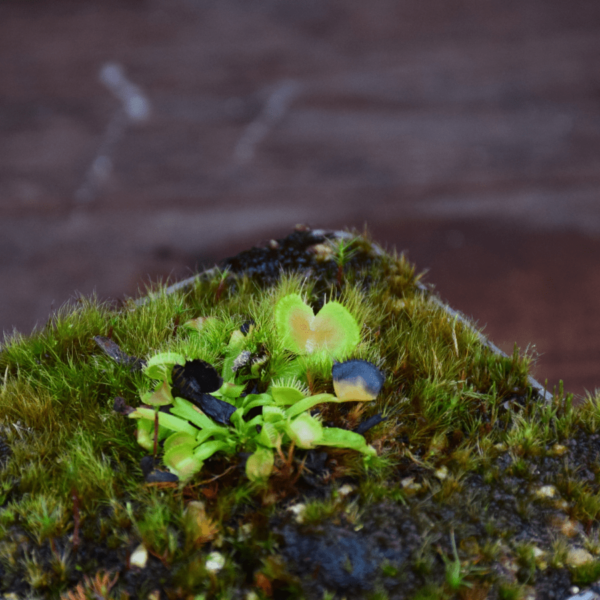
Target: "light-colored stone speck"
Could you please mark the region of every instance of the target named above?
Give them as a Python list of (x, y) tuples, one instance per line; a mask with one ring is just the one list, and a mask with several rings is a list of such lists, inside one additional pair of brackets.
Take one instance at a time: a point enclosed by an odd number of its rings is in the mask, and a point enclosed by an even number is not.
[(553, 453), (557, 456), (562, 456), (569, 449), (565, 446), (557, 443), (553, 445), (552, 449)]
[(571, 548), (568, 552), (566, 560), (566, 565), (573, 567), (578, 567), (594, 561), (593, 556), (586, 550), (582, 548)]
[(345, 484), (338, 490), (338, 494), (343, 497), (347, 496), (355, 491), (355, 487), (349, 484)]
[(434, 472), (435, 477), (442, 481), (446, 479), (448, 475), (448, 468), (444, 465), (438, 469)]
[(545, 485), (536, 490), (535, 495), (539, 498), (551, 498), (555, 497), (557, 491), (554, 485)]
[(225, 557), (219, 552), (211, 552), (207, 558), (206, 564), (206, 568), (209, 572), (216, 573), (220, 571), (224, 567), (225, 563)]
[(299, 503), (288, 507), (288, 511), (294, 513), (295, 517), (295, 521), (300, 524), (304, 522), (304, 517), (306, 510), (306, 504)]
[(144, 545), (140, 544), (132, 553), (130, 557), (130, 565), (142, 569), (146, 566), (148, 558), (148, 552)]

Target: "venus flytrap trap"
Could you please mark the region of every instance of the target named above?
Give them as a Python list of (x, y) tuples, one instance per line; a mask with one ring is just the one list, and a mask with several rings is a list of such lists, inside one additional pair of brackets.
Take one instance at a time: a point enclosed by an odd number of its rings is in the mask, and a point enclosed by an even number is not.
[(315, 315), (312, 309), (304, 302), (299, 294), (290, 294), (280, 299), (275, 309), (275, 320), (278, 333), (285, 347), (298, 355), (307, 355), (325, 353), (333, 359), (344, 357), (351, 353), (356, 347), (360, 340), (360, 330), (354, 318), (348, 310), (338, 302), (330, 301)]

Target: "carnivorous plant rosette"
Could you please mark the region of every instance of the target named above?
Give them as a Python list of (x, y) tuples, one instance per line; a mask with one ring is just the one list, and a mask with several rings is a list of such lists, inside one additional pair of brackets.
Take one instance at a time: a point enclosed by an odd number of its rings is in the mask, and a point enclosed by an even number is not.
[[(232, 455), (240, 451), (251, 452), (246, 464), (246, 475), (254, 482), (269, 477), (274, 465), (274, 453), (290, 443), (302, 449), (326, 446), (352, 449), (368, 457), (376, 454), (375, 449), (367, 444), (363, 435), (346, 429), (323, 426), (318, 414), (310, 414), (317, 405), (330, 402), (367, 401), (375, 399), (383, 385), (384, 377), (376, 367), (367, 361), (351, 360), (334, 364), (332, 374), (335, 395), (329, 393), (311, 394), (297, 377), (274, 379), (263, 393), (254, 393), (253, 381), (247, 377), (236, 377), (236, 364), (244, 364), (250, 352), (243, 349), (243, 333), (238, 330), (233, 333), (225, 350), (226, 354), (221, 375), (211, 364), (197, 358), (188, 359), (182, 354), (170, 352), (160, 353), (149, 359), (144, 374), (157, 382), (152, 391), (142, 395), (143, 404), (129, 415), (137, 420), (137, 440), (147, 451), (156, 450), (158, 442), (163, 442), (163, 461), (170, 471), (185, 481), (201, 470), (205, 461), (217, 452)], [(326, 304), (316, 317), (297, 293), (282, 297), (275, 307), (276, 331), (286, 348), (298, 353), (325, 352), (336, 358), (344, 357), (355, 348), (360, 340), (360, 328), (349, 311), (336, 301)], [(202, 329), (195, 328), (197, 335), (202, 335)]]

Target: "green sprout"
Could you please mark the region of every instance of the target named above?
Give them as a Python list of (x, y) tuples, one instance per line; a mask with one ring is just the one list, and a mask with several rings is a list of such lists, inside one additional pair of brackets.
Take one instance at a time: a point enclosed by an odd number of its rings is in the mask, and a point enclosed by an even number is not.
[(344, 268), (349, 261), (357, 254), (357, 248), (353, 247), (355, 240), (346, 241), (346, 240), (342, 238), (337, 242), (335, 250), (334, 259), (338, 267), (337, 275), (336, 279), (339, 287), (341, 287), (343, 280)]
[(445, 564), (445, 578), (448, 586), (454, 593), (463, 587), (471, 588), (473, 584), (465, 579), (470, 575), (485, 571), (484, 568), (471, 565), (462, 566), (458, 553), (455, 538), (454, 531), (451, 531), (451, 541), (453, 556), (454, 560), (450, 560), (443, 553), (441, 556)]

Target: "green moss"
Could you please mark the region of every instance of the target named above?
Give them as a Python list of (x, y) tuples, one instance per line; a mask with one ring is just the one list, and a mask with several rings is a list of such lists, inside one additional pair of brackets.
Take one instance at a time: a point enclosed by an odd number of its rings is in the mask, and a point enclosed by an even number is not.
[[(324, 240), (311, 256), (312, 277), (292, 270), (275, 280), (249, 277), (233, 267), (212, 271), (170, 293), (158, 285), (142, 301), (128, 300), (119, 308), (83, 298), (59, 310), (42, 329), (25, 338), (17, 334), (5, 340), (0, 353), (0, 453), (0, 516), (0, 592), (54, 598), (102, 589), (112, 598), (145, 597), (159, 590), (176, 598), (322, 597), (336, 591), (328, 576), (296, 559), (302, 540), (310, 540), (313, 549), (344, 532), (350, 546), (340, 568), (351, 579), (359, 572), (355, 547), (367, 547), (378, 568), (364, 564), (365, 580), (348, 584), (348, 598), (420, 598), (479, 597), (490, 589), (499, 598), (522, 598), (524, 585), (535, 586), (542, 573), (535, 547), (546, 553), (548, 563), (576, 584), (590, 583), (598, 576), (596, 565), (567, 569), (564, 562), (570, 546), (581, 544), (598, 553), (590, 528), (599, 515), (600, 399), (591, 396), (575, 404), (560, 388), (548, 403), (540, 397), (529, 379), (530, 359), (516, 351), (509, 358), (495, 353), (471, 324), (443, 307), (403, 255), (381, 253), (366, 237)], [(230, 449), (202, 458), (201, 470), (182, 483), (146, 483), (139, 461), (146, 453), (155, 454), (152, 422), (145, 451), (136, 441), (136, 422), (113, 410), (116, 396), (134, 409), (144, 399), (169, 407), (170, 367), (165, 370), (158, 396), (152, 401), (155, 384), (131, 363), (114, 361), (94, 343), (94, 336), (109, 336), (126, 355), (146, 360), (167, 352), (212, 363), (231, 387), (221, 389), (223, 399), (237, 403), (242, 390), (273, 396), (282, 407), (316, 396), (333, 398), (332, 353), (297, 354), (277, 326), (277, 303), (293, 294), (301, 295), (314, 315), (324, 306), (343, 306), (341, 319), (351, 331), (342, 358), (368, 360), (386, 376), (382, 390), (373, 402), (316, 403), (302, 414), (319, 419), (323, 429), (352, 430), (377, 413), (386, 418), (363, 435), (378, 454), (365, 461), (355, 445), (302, 448), (304, 433), (291, 429), (296, 443), (275, 444), (267, 466), (260, 456), (244, 464), (256, 446), (250, 433), (238, 436)], [(149, 552), (146, 567), (127, 567), (132, 551), (141, 545)], [(225, 565), (215, 572), (206, 561), (211, 551), (221, 554)], [(244, 351), (252, 358), (240, 365), (235, 362)], [(157, 440), (157, 458), (162, 457), (162, 440)], [(246, 336), (238, 330), (252, 319)], [(302, 518), (291, 507), (303, 505)], [(170, 453), (181, 439), (172, 438)]]

